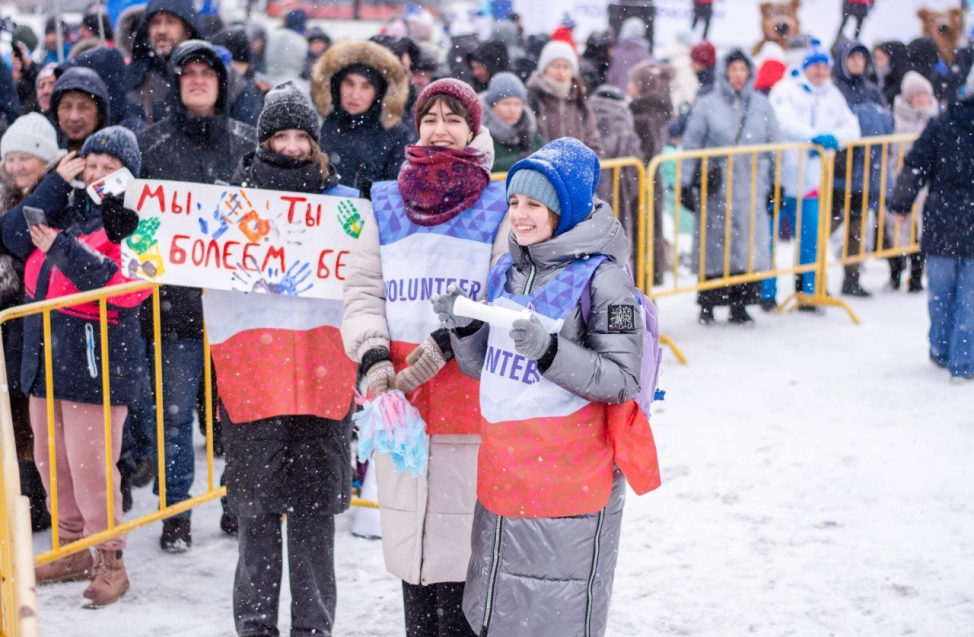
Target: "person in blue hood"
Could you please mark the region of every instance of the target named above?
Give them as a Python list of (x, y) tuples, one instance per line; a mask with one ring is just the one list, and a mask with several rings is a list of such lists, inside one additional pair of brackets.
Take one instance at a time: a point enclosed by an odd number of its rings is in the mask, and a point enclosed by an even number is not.
[(109, 124), (111, 115), (109, 92), (102, 78), (92, 69), (80, 67), (72, 67), (63, 72), (55, 83), (51, 98), (50, 117), (58, 132), (58, 142), (60, 147), (72, 151), (79, 151), (88, 137)]
[[(888, 184), (882, 184), (882, 148), (878, 145), (868, 149), (870, 171), (867, 193), (865, 178), (865, 157), (868, 150), (863, 148), (837, 153), (835, 157), (835, 195), (832, 201), (832, 227), (833, 233), (843, 222), (847, 226), (843, 233), (848, 255), (853, 256), (863, 254), (862, 237), (863, 212), (865, 208), (878, 210), (880, 190)], [(890, 135), (893, 131), (893, 116), (881, 89), (867, 78), (867, 72), (872, 62), (870, 50), (860, 42), (851, 39), (836, 46), (836, 64), (833, 69), (833, 82), (842, 94), (848, 106), (857, 117), (862, 137)], [(860, 285), (860, 264), (846, 264), (841, 292), (845, 295), (864, 298), (872, 295)], [(846, 181), (847, 165), (851, 158), (853, 165), (850, 181)], [(847, 190), (849, 194), (849, 212), (847, 223), (845, 210)]]
[(203, 30), (197, 14), (190, 0), (151, 0), (139, 24), (133, 43), (133, 51), (128, 80), (129, 98), (140, 116), (150, 125), (160, 121), (168, 115), (168, 99), (171, 88), (171, 79), (168, 73), (168, 65), (171, 54), (184, 41), (202, 38)]
[(127, 95), (126, 84), (128, 70), (122, 55), (117, 49), (108, 47), (99, 47), (85, 52), (73, 59), (66, 62), (61, 68), (82, 67), (95, 71), (104, 82), (108, 91), (110, 110), (109, 125), (120, 125), (130, 130), (137, 135), (147, 128), (145, 121), (135, 113)]

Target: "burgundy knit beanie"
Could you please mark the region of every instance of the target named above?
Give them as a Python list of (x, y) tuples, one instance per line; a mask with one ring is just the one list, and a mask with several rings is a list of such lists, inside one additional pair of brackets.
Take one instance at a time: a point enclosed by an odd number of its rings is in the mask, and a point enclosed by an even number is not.
[[(418, 96), (416, 104), (421, 104), (429, 97), (441, 94), (450, 96), (459, 100), (468, 110), (472, 126), (472, 131), (475, 136), (479, 134), (482, 122), (483, 113), (477, 93), (465, 82), (451, 78), (444, 78), (431, 83)], [(419, 112), (417, 108), (415, 122), (418, 131), (419, 127)]]
[(714, 45), (705, 40), (696, 45), (691, 49), (690, 56), (691, 60), (707, 68), (712, 67), (716, 64), (716, 51)]

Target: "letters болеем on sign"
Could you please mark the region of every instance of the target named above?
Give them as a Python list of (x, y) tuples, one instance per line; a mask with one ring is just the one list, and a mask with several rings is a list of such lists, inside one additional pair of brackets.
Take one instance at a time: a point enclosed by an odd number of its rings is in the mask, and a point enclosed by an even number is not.
[(122, 242), (122, 271), (130, 277), (166, 284), (341, 300), (345, 267), (372, 203), (363, 199), (158, 180), (131, 180), (125, 189), (125, 206), (138, 212), (140, 221), (134, 234)]

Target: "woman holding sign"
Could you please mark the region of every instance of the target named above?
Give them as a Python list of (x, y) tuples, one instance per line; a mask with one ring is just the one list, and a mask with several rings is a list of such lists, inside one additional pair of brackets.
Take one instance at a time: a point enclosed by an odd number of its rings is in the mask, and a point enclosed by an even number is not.
[[(34, 435), (34, 458), (50, 499), (49, 443), (55, 445), (59, 534), (62, 543), (69, 543), (108, 529), (103, 412), (103, 368), (98, 303), (91, 302), (50, 312), (53, 388), (46, 386), (42, 315), (25, 317), (21, 385), (29, 394), (30, 419)], [(72, 181), (80, 174), (86, 187), (124, 167), (138, 175), (142, 159), (134, 134), (124, 128), (113, 125), (87, 138), (78, 157), (71, 153), (16, 207), (3, 218), (3, 242), (12, 253), (26, 261), (25, 282), (27, 303), (128, 282), (120, 267), (120, 240), (135, 227), (119, 227), (121, 201), (108, 197), (98, 206), (83, 191), (72, 188)], [(147, 290), (108, 298), (107, 318), (110, 400), (114, 525), (122, 524), (122, 501), (117, 463), (121, 449), (122, 427), (129, 408), (137, 399), (144, 365), (137, 306), (151, 293)], [(126, 543), (124, 534), (96, 545), (94, 560), (88, 548), (37, 568), (37, 584), (67, 581), (92, 580), (84, 595), (87, 606), (102, 606), (116, 601), (130, 587), (121, 553)], [(49, 441), (47, 396), (52, 391), (56, 440)]]
[(409, 146), (397, 181), (377, 182), (372, 187), (373, 216), (367, 218), (347, 271), (342, 332), (346, 351), (367, 378), (371, 398), (391, 389), (401, 389), (425, 420), (430, 463), (425, 475), (397, 474), (388, 455), (373, 455), (377, 478), (384, 552), (387, 569), (403, 581), (407, 637), (431, 635), (473, 635), (461, 611), (463, 583), (470, 554), (470, 536), (475, 502), (476, 466), (480, 428), (477, 382), (462, 375), (453, 358), (449, 337), (428, 302), (434, 294), (444, 294), (449, 284), (458, 285), (474, 298), (483, 298), (490, 265), (505, 252), (508, 229), (501, 227), (507, 208), (503, 184), (488, 181), (494, 148), (487, 128), (482, 126), (482, 108), (473, 89), (458, 80), (440, 80), (429, 85), (418, 98), (415, 112), (420, 144)]
[(461, 370), (480, 380), (480, 410), (484, 421), (478, 467), (477, 505), (463, 608), (471, 625), (482, 636), (519, 635), (573, 637), (604, 635), (618, 550), (626, 477), (639, 494), (659, 486), (655, 454), (640, 386), (651, 394), (654, 352), (643, 352), (646, 321), (631, 278), (625, 269), (630, 254), (626, 235), (607, 204), (593, 199), (601, 172), (597, 156), (576, 139), (563, 137), (513, 166), (507, 182), (512, 230), (508, 253), (491, 272), (487, 290), (492, 309), (531, 313), (504, 327), (464, 318), (456, 309), (460, 288), (434, 299), (433, 305), (443, 322), (454, 330), (454, 347)]
[[(343, 354), (339, 330), (342, 302), (297, 296), (292, 292), (248, 293), (207, 289), (203, 295), (203, 310), (216, 372), (225, 447), (227, 498), (238, 524), (239, 556), (234, 585), (233, 606), (238, 635), (276, 635), (282, 568), (282, 515), (287, 513), (287, 538), (293, 629), (309, 634), (331, 635), (336, 605), (334, 562), (334, 516), (349, 507), (351, 484), (349, 412), (355, 379), (355, 366)], [(343, 197), (339, 210), (353, 210), (360, 192), (338, 184), (338, 177), (315, 141), (318, 120), (310, 101), (293, 82), (285, 82), (268, 93), (258, 123), (258, 148), (244, 156), (232, 181), (245, 187)]]

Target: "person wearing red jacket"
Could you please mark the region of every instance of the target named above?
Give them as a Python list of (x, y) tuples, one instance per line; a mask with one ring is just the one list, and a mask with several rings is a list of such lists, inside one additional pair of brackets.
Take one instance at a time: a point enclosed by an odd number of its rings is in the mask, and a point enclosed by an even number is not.
[[(41, 314), (25, 317), (21, 382), (30, 399), (30, 418), (34, 436), (34, 455), (46, 492), (51, 495), (47, 403), (49, 392), (53, 392), (59, 537), (66, 544), (108, 529), (103, 426), (103, 367), (98, 302), (87, 302), (50, 312), (53, 384), (48, 388), (43, 360), (45, 348)], [(70, 152), (30, 195), (3, 218), (3, 243), (13, 254), (25, 260), (25, 302), (41, 301), (129, 282), (121, 267), (121, 238), (135, 228), (118, 227), (138, 221), (124, 215), (120, 198), (106, 198), (101, 205), (94, 203), (75, 181), (80, 176), (85, 187), (124, 167), (138, 175), (142, 158), (133, 132), (115, 125), (89, 136), (78, 156)], [(138, 397), (143, 366), (138, 307), (149, 294), (147, 290), (109, 297), (107, 305), (112, 467), (115, 526), (123, 523), (118, 463), (123, 426), (129, 407)], [(121, 554), (127, 539), (122, 535), (96, 545), (95, 557), (86, 549), (37, 568), (37, 584), (92, 580), (84, 595), (86, 606), (101, 606), (115, 602), (130, 587)], [(23, 210), (26, 205), (43, 210), (46, 223), (28, 225)]]

